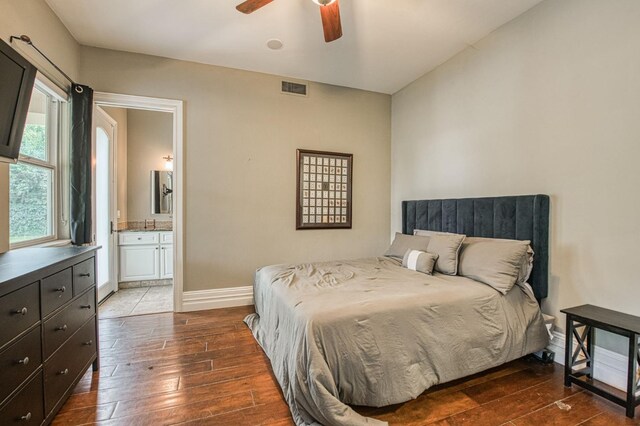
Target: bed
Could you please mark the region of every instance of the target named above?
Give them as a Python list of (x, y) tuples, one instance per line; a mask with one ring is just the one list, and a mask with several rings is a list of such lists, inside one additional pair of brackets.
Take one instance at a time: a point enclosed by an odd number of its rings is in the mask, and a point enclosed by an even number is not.
[(275, 374), (296, 424), (353, 425), (386, 424), (377, 420), (361, 416), (348, 406), (355, 405), (379, 407), (402, 402), (415, 398), (430, 387), (485, 370), (542, 349), (549, 343), (538, 303), (547, 293), (549, 198), (543, 195), (524, 196), (447, 200), (406, 201), (402, 203), (403, 233), (410, 235), (416, 229), (451, 232), (478, 237), (529, 240), (536, 254), (528, 286), (516, 286), (504, 295), (483, 283), (464, 277), (439, 274), (425, 275), (402, 267), (399, 260), (385, 257), (329, 262), (268, 266), (257, 270), (254, 290), (256, 312), (244, 320), (270, 360)]

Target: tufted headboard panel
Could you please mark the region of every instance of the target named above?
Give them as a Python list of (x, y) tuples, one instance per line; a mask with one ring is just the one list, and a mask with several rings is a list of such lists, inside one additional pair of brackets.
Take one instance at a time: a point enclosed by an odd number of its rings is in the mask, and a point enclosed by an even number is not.
[(413, 234), (414, 229), (421, 229), (464, 234), (468, 236), (525, 240), (530, 240), (534, 253), (534, 265), (529, 282), (538, 301), (546, 297), (548, 290), (548, 272), (549, 216), (549, 195), (525, 195), (521, 196), (407, 201), (402, 201), (402, 233)]

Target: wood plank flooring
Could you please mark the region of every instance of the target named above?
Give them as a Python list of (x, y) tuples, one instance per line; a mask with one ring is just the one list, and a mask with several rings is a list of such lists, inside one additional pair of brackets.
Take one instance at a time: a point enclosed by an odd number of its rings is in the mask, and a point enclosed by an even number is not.
[[(200, 425), (294, 425), (267, 359), (242, 320), (253, 309), (243, 307), (179, 314), (168, 313), (100, 320), (101, 370), (95, 373), (88, 371), (54, 421), (54, 425), (164, 425), (177, 424)], [(465, 379), (432, 388), (413, 401), (383, 408), (354, 407), (359, 413), (387, 421), (393, 425), (504, 425), (515, 426), (536, 425), (582, 425), (587, 426), (640, 424), (625, 417), (623, 409), (599, 397), (575, 387), (568, 389), (563, 387), (561, 366), (557, 365), (546, 366), (537, 362), (522, 359)]]

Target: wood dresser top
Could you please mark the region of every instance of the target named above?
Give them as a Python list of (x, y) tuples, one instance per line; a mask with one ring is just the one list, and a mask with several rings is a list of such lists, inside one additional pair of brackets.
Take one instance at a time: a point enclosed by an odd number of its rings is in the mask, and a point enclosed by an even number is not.
[(86, 253), (94, 251), (101, 247), (95, 246), (86, 246), (82, 247), (62, 247), (40, 248), (29, 248), (17, 249), (0, 255), (0, 285), (6, 282), (16, 278), (65, 261)]

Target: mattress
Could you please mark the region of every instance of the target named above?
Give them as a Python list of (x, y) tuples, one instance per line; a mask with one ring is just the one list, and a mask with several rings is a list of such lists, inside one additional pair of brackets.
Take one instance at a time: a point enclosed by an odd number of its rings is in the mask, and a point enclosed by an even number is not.
[(254, 286), (255, 312), (244, 320), (270, 360), (275, 374), (297, 425), (343, 425), (386, 424), (377, 420), (360, 416), (348, 404), (378, 407), (407, 401), (416, 397), (430, 387), (485, 370), (544, 348), (548, 343), (548, 336), (538, 304), (529, 292), (518, 286), (504, 295), (484, 284), (463, 277), (438, 274), (431, 276), (403, 268), (395, 259), (379, 257), (356, 260), (269, 266), (257, 270)]

